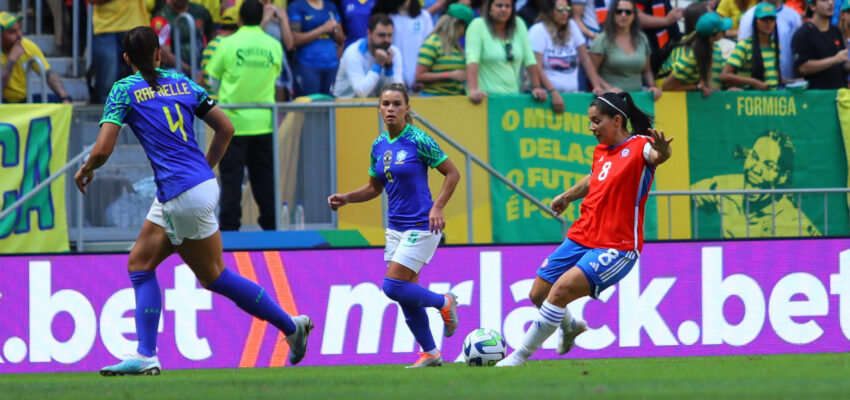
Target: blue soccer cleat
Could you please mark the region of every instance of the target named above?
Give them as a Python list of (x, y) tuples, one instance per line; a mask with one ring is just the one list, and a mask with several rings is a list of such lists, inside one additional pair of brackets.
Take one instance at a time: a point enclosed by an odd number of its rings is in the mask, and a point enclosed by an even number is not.
[(290, 335), (286, 335), (286, 339), (290, 346), (289, 360), (291, 365), (296, 365), (302, 360), (306, 353), (307, 349), (307, 339), (314, 325), (309, 317), (305, 315), (298, 315), (300, 316), (291, 317), (296, 327), (296, 331)]
[(105, 367), (100, 370), (100, 375), (105, 376), (144, 375), (160, 375), (161, 371), (161, 366), (156, 356), (148, 357), (136, 353), (134, 354), (126, 355), (124, 360), (117, 364)]

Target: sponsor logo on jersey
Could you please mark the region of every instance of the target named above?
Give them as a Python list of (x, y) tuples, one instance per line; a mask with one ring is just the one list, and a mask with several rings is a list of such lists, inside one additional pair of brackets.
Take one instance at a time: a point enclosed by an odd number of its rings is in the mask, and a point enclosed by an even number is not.
[(630, 152), (629, 148), (624, 148), (621, 152), (620, 154), (622, 158), (624, 158), (628, 156)]

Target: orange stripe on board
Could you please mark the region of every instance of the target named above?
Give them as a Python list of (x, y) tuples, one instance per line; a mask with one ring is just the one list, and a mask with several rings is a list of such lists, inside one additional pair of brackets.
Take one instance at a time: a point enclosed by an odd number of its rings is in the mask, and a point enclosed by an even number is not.
[[(239, 364), (239, 368), (246, 367), (255, 367), (257, 361), (265, 330), (268, 323), (257, 318), (252, 318), (252, 321)], [(241, 276), (256, 283), (258, 282), (252, 261), (248, 252), (233, 252), (238, 271)]]
[[(282, 308), (289, 314), (293, 316), (298, 315), (297, 307), (295, 303), (285, 270), (285, 266), (281, 260), (279, 252), (275, 251), (266, 251), (264, 255), (266, 263), (278, 301)], [(276, 340), (270, 363), (272, 367), (284, 366), (289, 350), (289, 346), (285, 339), (284, 333), (279, 331), (277, 340)]]

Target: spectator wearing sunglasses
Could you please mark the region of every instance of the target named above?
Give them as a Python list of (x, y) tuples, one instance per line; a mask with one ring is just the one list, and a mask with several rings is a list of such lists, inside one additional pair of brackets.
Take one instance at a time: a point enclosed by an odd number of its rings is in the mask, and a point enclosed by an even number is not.
[(635, 3), (628, 0), (614, 0), (611, 4), (602, 32), (593, 42), (590, 49), (590, 53), (593, 64), (600, 76), (600, 85), (593, 88), (597, 95), (609, 91), (619, 92), (624, 91), (634, 92), (643, 90), (644, 86), (657, 100), (661, 95), (661, 90), (656, 86), (653, 73), (650, 66), (650, 46), (647, 37), (640, 29), (637, 19)]
[(467, 93), (472, 103), (479, 104), (489, 94), (516, 94), (521, 92), (521, 69), (525, 67), (533, 87), (532, 94), (537, 101), (544, 101), (547, 97), (546, 91), (541, 86), (536, 58), (531, 48), (525, 23), (515, 15), (513, 0), (486, 0), (483, 9), (485, 13), (471, 22), (465, 35), (468, 89)]

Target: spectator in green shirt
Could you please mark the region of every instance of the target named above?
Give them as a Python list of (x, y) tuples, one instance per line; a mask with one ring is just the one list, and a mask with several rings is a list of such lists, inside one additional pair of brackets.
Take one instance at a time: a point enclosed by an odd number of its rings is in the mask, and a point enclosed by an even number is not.
[[(180, 35), (180, 43), (171, 43), (174, 50), (179, 49), (180, 53), (181, 61), (190, 64), (191, 47), (194, 46), (196, 50), (197, 64), (195, 65), (200, 65), (201, 59), (201, 53), (207, 42), (211, 40), (215, 35), (215, 24), (209, 11), (202, 5), (185, 0), (170, 0), (167, 5), (163, 6), (158, 15), (166, 19), (170, 26), (178, 31)], [(190, 34), (189, 27), (184, 19), (177, 22), (177, 17), (184, 12), (189, 14), (194, 18), (196, 33), (196, 43), (190, 43)]]
[(438, 20), (433, 33), (428, 36), (422, 45), (419, 52), (416, 73), (416, 81), (424, 85), (422, 89), (422, 95), (463, 95), (466, 78), (465, 60), (460, 40), (464, 35), (467, 26), (475, 16), (472, 9), (466, 5), (455, 3), (448, 7), (447, 13)]
[(713, 91), (719, 88), (719, 76), (715, 76), (715, 65), (722, 65), (723, 58), (719, 48), (715, 44), (732, 25), (732, 20), (728, 18), (721, 18), (717, 12), (709, 12), (702, 15), (697, 21), (694, 34), (688, 35), (680, 45), (676, 46), (667, 61), (663, 64), (660, 73), (665, 71), (668, 73), (662, 89), (668, 91), (685, 91), (700, 90), (704, 97), (708, 97)]
[[(222, 40), (204, 69), (209, 74), (211, 87), (218, 89), (219, 104), (271, 103), (275, 103), (275, 82), (281, 71), (283, 49), (280, 41), (265, 33), (259, 25), (262, 19), (263, 5), (257, 0), (244, 0), (239, 11), (240, 28), (232, 35)], [(222, 230), (238, 230), (240, 226), (243, 171), (247, 167), (254, 199), (259, 207), (259, 224), (263, 230), (275, 230), (275, 215), (274, 192), (272, 153), (274, 144), (272, 140), (273, 124), (271, 108), (252, 108), (248, 109), (224, 109), (237, 130), (219, 165), (221, 181), (221, 205), (220, 222)]]
[(622, 91), (640, 91), (645, 87), (657, 100), (661, 95), (661, 91), (655, 84), (650, 61), (651, 46), (647, 37), (641, 30), (638, 21), (636, 4), (628, 0), (614, 0), (610, 5), (602, 33), (594, 39), (590, 49), (591, 59), (601, 78), (601, 87), (597, 86), (592, 90), (598, 95), (607, 91), (617, 92)]
[(752, 36), (739, 41), (723, 68), (720, 79), (727, 86), (758, 90), (777, 90), (782, 79), (779, 67), (779, 36), (776, 30), (776, 12), (774, 6), (768, 3), (759, 3), (754, 12)]
[(521, 89), (521, 68), (525, 67), (533, 86), (532, 94), (539, 102), (547, 99), (547, 93), (541, 86), (536, 58), (530, 45), (526, 24), (515, 15), (514, 0), (486, 0), (483, 6), (484, 15), (473, 20), (467, 30), (465, 38), (468, 90), (467, 94), (473, 103), (478, 104), (489, 94), (518, 94)]
[(202, 53), (202, 59), (200, 67), (202, 72), (202, 82), (200, 82), (207, 91), (211, 98), (218, 101), (218, 95), (216, 90), (211, 86), (209, 73), (205, 70), (206, 66), (218, 47), (222, 39), (231, 35), (237, 31), (239, 27), (237, 23), (238, 21), (238, 9), (235, 7), (231, 7), (223, 12), (219, 33), (207, 44)]

